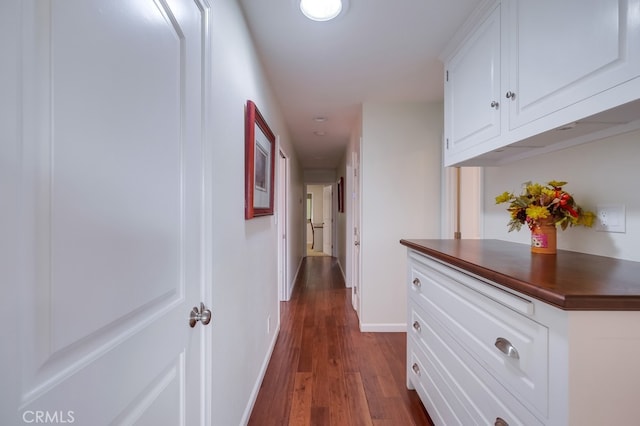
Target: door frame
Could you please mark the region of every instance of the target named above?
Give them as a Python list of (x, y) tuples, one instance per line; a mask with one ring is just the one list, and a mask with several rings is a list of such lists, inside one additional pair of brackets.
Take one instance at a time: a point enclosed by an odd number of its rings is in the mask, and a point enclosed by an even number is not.
[[(331, 207), (333, 223), (329, 224), (332, 241), (332, 246), (331, 253), (323, 253), (326, 255), (334, 257), (336, 256), (336, 247), (335, 242), (337, 237), (336, 234), (337, 231), (335, 226), (336, 222), (335, 218), (337, 215), (337, 203), (333, 198), (337, 192), (336, 189), (336, 183), (333, 180), (329, 181), (324, 181), (304, 182), (304, 200), (305, 205), (302, 212), (303, 216), (304, 230), (302, 239), (304, 242), (303, 246), (305, 255), (306, 257), (306, 249), (307, 245), (306, 241), (307, 235), (306, 203), (306, 198), (309, 191), (309, 187), (321, 187), (324, 191), (324, 187), (331, 186), (332, 190)], [(313, 206), (317, 203), (316, 197), (313, 197)], [(315, 232), (321, 231), (320, 229), (316, 229)], [(323, 229), (324, 231), (324, 224)]]
[[(334, 247), (334, 242), (335, 238), (334, 233), (334, 217), (336, 216), (335, 209), (336, 204), (334, 201), (334, 193), (337, 193), (334, 189), (335, 183), (323, 184), (323, 243), (322, 252), (335, 258)], [(325, 222), (325, 211), (329, 211), (330, 217), (329, 229), (327, 231), (327, 225)], [(327, 199), (331, 205), (327, 210), (326, 204)], [(329, 197), (324, 197), (328, 187)], [(329, 253), (324, 249), (329, 243)], [(330, 237), (328, 243), (326, 238), (326, 236)]]
[[(214, 236), (213, 211), (214, 207), (213, 186), (214, 177), (213, 162), (213, 146), (212, 139), (213, 131), (210, 116), (212, 112), (212, 81), (211, 77), (212, 73), (211, 22), (212, 9), (211, 0), (197, 0), (203, 9), (203, 26), (205, 35), (202, 44), (204, 62), (203, 67), (203, 113), (204, 121), (202, 129), (203, 150), (203, 174), (204, 180), (202, 187), (204, 192), (203, 201), (202, 224), (201, 228), (203, 233), (202, 241), (204, 258), (202, 259), (203, 287), (201, 291), (201, 296), (206, 306), (213, 308), (213, 301), (214, 271), (215, 263), (213, 245)], [(200, 332), (204, 334), (201, 361), (204, 386), (202, 392), (203, 404), (203, 411), (201, 415), (201, 425), (212, 424), (214, 417), (212, 410), (212, 398), (214, 382), (212, 375), (213, 350), (214, 346), (213, 337), (213, 331), (217, 324), (214, 317), (210, 326), (206, 327), (200, 327)], [(215, 317), (215, 311), (211, 315)]]
[(459, 210), (461, 237), (465, 239), (478, 239), (483, 237), (483, 169), (479, 167), (443, 167), (442, 172), (443, 176), (442, 209), (441, 238), (453, 238), (457, 227), (457, 216)]
[(276, 172), (277, 180), (277, 186), (276, 190), (277, 198), (277, 214), (276, 212), (278, 243), (278, 269), (279, 273), (278, 280), (278, 292), (280, 301), (286, 301), (290, 300), (291, 294), (291, 289), (289, 285), (288, 272), (288, 260), (290, 249), (289, 244), (289, 227), (288, 220), (289, 198), (290, 179), (289, 162), (289, 157), (280, 144), (280, 137), (277, 135), (278, 157), (278, 163)]

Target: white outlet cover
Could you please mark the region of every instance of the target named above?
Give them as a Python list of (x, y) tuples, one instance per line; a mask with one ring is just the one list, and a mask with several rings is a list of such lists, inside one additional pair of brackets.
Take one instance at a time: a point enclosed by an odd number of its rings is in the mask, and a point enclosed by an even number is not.
[(625, 206), (621, 204), (602, 204), (597, 205), (596, 220), (596, 230), (604, 232), (626, 233)]

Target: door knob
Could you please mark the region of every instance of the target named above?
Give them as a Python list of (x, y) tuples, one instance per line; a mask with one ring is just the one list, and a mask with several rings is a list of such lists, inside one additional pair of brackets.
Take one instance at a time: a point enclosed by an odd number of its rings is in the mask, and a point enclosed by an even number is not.
[(189, 324), (192, 329), (196, 324), (199, 320), (204, 326), (210, 323), (212, 314), (210, 310), (205, 308), (204, 304), (201, 301), (200, 308), (194, 306), (190, 314)]

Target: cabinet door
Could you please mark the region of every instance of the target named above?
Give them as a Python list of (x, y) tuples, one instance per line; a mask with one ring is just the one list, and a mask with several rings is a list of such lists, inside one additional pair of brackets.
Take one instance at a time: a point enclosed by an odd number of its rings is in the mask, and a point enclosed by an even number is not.
[(467, 157), (468, 151), (473, 150), (479, 145), (500, 135), (501, 129), (500, 99), (501, 87), (501, 8), (498, 4), (489, 15), (471, 35), (456, 54), (446, 63), (445, 102), (445, 165), (453, 164), (459, 157)]
[[(508, 100), (502, 93), (502, 101), (509, 103), (509, 126), (511, 130), (586, 99), (640, 75), (640, 19), (637, 12), (640, 8), (640, 0), (540, 0), (536, 1), (512, 0), (509, 9), (509, 86), (507, 90), (516, 94)], [(592, 102), (588, 108), (570, 119), (574, 120), (599, 112), (605, 106), (598, 102)]]

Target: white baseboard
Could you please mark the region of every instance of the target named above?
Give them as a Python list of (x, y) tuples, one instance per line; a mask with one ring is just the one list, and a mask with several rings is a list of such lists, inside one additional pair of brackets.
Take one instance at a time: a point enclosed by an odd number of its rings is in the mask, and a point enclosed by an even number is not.
[(241, 425), (247, 425), (257, 398), (259, 391), (265, 375), (279, 334), (280, 328), (280, 322), (278, 322), (277, 330), (276, 328), (271, 342), (265, 358), (263, 362), (257, 379), (252, 390), (248, 403), (242, 418)]
[(291, 296), (299, 275), (304, 257), (302, 257), (299, 262), (297, 269), (292, 280), (288, 283), (287, 294), (284, 295), (284, 299), (280, 300), (281, 301), (285, 301), (285, 302), (290, 300)]
[(304, 261), (305, 257), (304, 256), (300, 258), (296, 272), (294, 275), (293, 280), (290, 282), (289, 297), (290, 298), (294, 288), (299, 276), (303, 261)]
[(406, 323), (394, 324), (366, 324), (360, 323), (360, 331), (363, 332), (407, 332), (407, 327)]
[(351, 288), (351, 285), (347, 281), (346, 275), (339, 260), (338, 261), (337, 263), (343, 278), (344, 283), (345, 281), (345, 285), (347, 288)]

